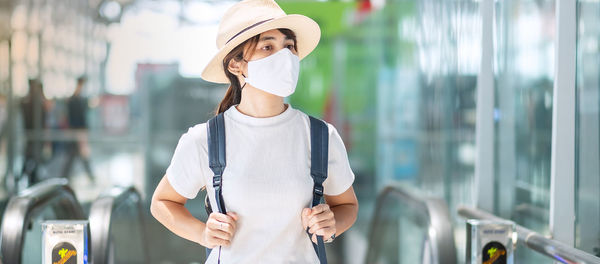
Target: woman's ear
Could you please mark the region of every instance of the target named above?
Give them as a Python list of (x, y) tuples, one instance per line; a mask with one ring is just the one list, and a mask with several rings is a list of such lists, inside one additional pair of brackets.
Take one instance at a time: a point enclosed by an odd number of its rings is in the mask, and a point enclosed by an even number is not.
[(243, 72), (242, 69), (242, 61), (236, 61), (235, 59), (231, 59), (228, 64), (228, 71), (237, 76), (238, 76)]

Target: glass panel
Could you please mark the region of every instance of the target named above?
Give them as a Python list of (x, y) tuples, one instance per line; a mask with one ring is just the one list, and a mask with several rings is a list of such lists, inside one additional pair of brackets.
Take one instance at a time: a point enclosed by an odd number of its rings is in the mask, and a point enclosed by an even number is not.
[[(9, 41), (0, 41), (0, 173), (0, 186), (0, 196), (2, 200), (7, 199), (7, 190), (5, 189), (7, 181), (6, 175), (9, 170), (8, 152), (10, 148), (8, 146), (9, 142), (8, 138), (10, 127), (8, 114), (10, 98), (8, 97), (9, 83), (9, 65), (12, 63), (8, 62), (10, 58)], [(2, 202), (0, 205), (0, 216), (3, 212), (6, 202)]]
[[(495, 8), (494, 53), (496, 106), (495, 121), (495, 182), (491, 183), (496, 187), (495, 213), (501, 217), (511, 219), (524, 226), (544, 234), (548, 234), (548, 223), (551, 152), (552, 110), (555, 26), (555, 0), (536, 1), (528, 0), (517, 1), (498, 1)], [(516, 250), (516, 261), (524, 263), (551, 263), (530, 250)]]
[[(347, 146), (350, 161), (357, 176), (354, 186), (360, 203), (358, 222), (370, 223), (375, 193), (389, 182), (400, 181), (411, 183), (449, 201), (452, 213), (456, 204), (472, 202), (471, 189), (474, 172), (475, 99), (477, 75), (481, 57), (481, 20), (478, 1), (470, 0), (447, 1), (441, 0), (390, 0), (381, 9), (374, 6), (372, 10), (357, 11), (354, 6), (347, 12), (354, 14), (347, 30), (338, 35), (331, 34), (330, 27), (324, 27), (323, 37), (316, 50), (302, 62), (298, 89), (290, 98), (291, 104), (310, 114), (321, 116), (336, 126)], [(343, 1), (328, 1), (317, 5), (333, 14), (339, 11)], [(360, 223), (352, 228), (351, 233), (365, 226)], [(325, 15), (322, 21), (328, 21), (335, 15)], [(305, 8), (291, 11), (307, 12)]]
[[(382, 64), (378, 70), (377, 127), (378, 133), (377, 186), (380, 187), (391, 181), (400, 181), (412, 183), (433, 194), (446, 199), (452, 212), (457, 204), (471, 202), (471, 189), (474, 172), (475, 132), (475, 107), (476, 81), (479, 70), (481, 54), (481, 18), (479, 14), (479, 3), (475, 1), (447, 1), (428, 0), (396, 3), (387, 6), (391, 18), (382, 18), (381, 23), (397, 26), (393, 31), (398, 32), (394, 44), (382, 45)], [(394, 19), (396, 23), (389, 23), (389, 19)]]
[[(69, 5), (59, 1), (36, 1), (19, 4), (13, 11), (5, 10), (11, 20), (8, 30), (12, 32), (12, 50), (8, 52), (8, 42), (3, 39), (0, 43), (0, 67), (0, 82), (0, 109), (11, 109), (10, 118), (4, 116), (6, 111), (0, 112), (0, 137), (11, 137), (8, 144), (0, 144), (0, 151), (9, 153), (0, 166), (11, 175), (4, 184), (11, 191), (19, 190), (44, 179), (56, 177), (69, 177), (74, 190), (88, 201), (93, 200), (102, 189), (111, 185), (113, 180), (109, 177), (100, 177), (93, 183), (90, 171), (101, 174), (110, 168), (116, 167), (112, 160), (95, 154), (96, 149), (113, 146), (109, 157), (121, 152), (132, 152), (137, 157), (144, 157), (143, 144), (130, 139), (142, 138), (138, 129), (129, 131), (129, 112), (123, 113), (118, 111), (125, 108), (135, 110), (140, 108), (130, 107), (129, 98), (120, 98), (121, 104), (104, 105), (106, 94), (101, 90), (104, 86), (104, 61), (106, 53), (93, 54), (94, 44), (106, 48), (106, 31), (93, 30), (96, 23), (89, 17), (89, 23), (81, 23), (81, 17), (88, 17), (86, 4)], [(82, 100), (70, 100), (76, 85), (76, 78), (85, 72), (89, 80), (83, 87)], [(122, 132), (114, 137), (108, 126), (119, 123)], [(43, 93), (31, 92), (32, 83), (39, 83)], [(130, 167), (143, 168), (137, 160), (129, 163)], [(86, 125), (76, 125), (73, 119), (85, 120)], [(85, 48), (88, 54), (83, 54), (82, 41), (91, 44)], [(134, 182), (139, 188), (143, 186), (143, 179)], [(8, 83), (9, 67), (12, 74), (12, 84)], [(9, 94), (7, 89), (12, 89), (13, 98), (4, 98)], [(128, 150), (135, 144), (140, 147), (133, 151)], [(134, 175), (144, 175), (143, 171), (129, 174)], [(85, 62), (97, 66), (86, 68)], [(7, 62), (9, 53), (12, 57), (12, 63)], [(66, 21), (60, 17), (70, 17)], [(87, 180), (83, 177), (78, 175), (87, 175)]]
[(578, 16), (577, 75), (577, 99), (576, 162), (576, 247), (600, 257), (600, 208), (600, 91), (600, 54), (599, 50), (600, 30), (600, 3), (596, 1), (579, 1)]
[[(379, 190), (388, 183), (396, 181), (407, 183), (432, 195), (446, 200), (459, 229), (456, 237), (459, 253), (464, 246), (464, 223), (455, 215), (457, 204), (472, 204), (475, 157), (475, 105), (477, 75), (480, 71), (481, 51), (481, 18), (479, 10), (479, 1), (463, 0), (452, 1), (436, 0), (388, 1), (383, 9), (373, 15), (371, 20), (350, 31), (346, 47), (348, 62), (339, 64), (353, 65), (357, 61), (361, 66), (347, 67), (342, 89), (346, 95), (342, 101), (347, 104), (349, 109), (358, 109), (362, 101), (353, 97), (369, 98), (374, 84), (377, 88), (375, 101), (373, 110), (367, 108), (355, 111), (366, 115), (359, 120), (359, 113), (351, 113), (351, 119), (362, 121), (361, 127), (366, 127), (371, 112), (377, 115), (375, 126), (375, 142), (368, 142), (369, 136), (352, 131), (354, 136), (352, 152), (363, 160), (372, 162), (376, 172), (375, 190)], [(376, 159), (369, 158), (366, 149), (360, 149), (361, 144), (368, 147), (375, 145)], [(397, 257), (407, 258), (397, 263), (411, 263), (410, 251)], [(457, 254), (459, 262), (463, 261), (465, 254)], [(399, 222), (400, 227), (406, 227), (407, 223)], [(363, 198), (360, 205), (366, 204)]]

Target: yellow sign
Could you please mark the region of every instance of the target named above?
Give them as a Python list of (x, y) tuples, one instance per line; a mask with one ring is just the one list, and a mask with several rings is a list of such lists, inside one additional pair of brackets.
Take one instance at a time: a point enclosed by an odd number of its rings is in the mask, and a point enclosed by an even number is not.
[(55, 264), (65, 264), (71, 257), (77, 255), (76, 250), (69, 250), (65, 248), (61, 248), (58, 253), (60, 255), (61, 259), (59, 261), (52, 263)]

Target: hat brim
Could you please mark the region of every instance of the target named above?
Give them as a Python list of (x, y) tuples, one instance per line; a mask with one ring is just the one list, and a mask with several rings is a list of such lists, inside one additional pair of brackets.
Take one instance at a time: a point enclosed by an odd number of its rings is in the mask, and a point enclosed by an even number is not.
[(292, 14), (280, 17), (259, 25), (244, 32), (237, 36), (225, 45), (217, 52), (206, 66), (201, 74), (201, 76), (204, 80), (217, 83), (231, 83), (226, 76), (222, 65), (224, 57), (233, 49), (241, 43), (254, 36), (263, 32), (273, 29), (282, 28), (286, 28), (291, 30), (295, 33), (298, 50), (298, 57), (301, 60), (311, 52), (316, 47), (319, 42), (321, 34), (319, 25), (313, 20), (307, 16), (296, 14)]

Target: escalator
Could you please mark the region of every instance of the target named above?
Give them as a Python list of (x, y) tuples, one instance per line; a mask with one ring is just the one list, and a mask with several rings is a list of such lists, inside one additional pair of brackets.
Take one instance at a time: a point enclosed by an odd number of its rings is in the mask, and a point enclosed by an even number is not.
[(84, 212), (73, 191), (68, 185), (67, 179), (51, 179), (40, 183), (29, 188), (10, 198), (2, 217), (0, 249), (2, 256), (3, 263), (40, 263), (40, 259), (42, 255), (41, 242), (42, 238), (41, 223), (46, 220), (85, 219)]
[(7, 263), (40, 264), (42, 255), (42, 236), (41, 223), (47, 220), (89, 220), (90, 263), (98, 264), (119, 263), (149, 263), (147, 246), (144, 229), (144, 220), (140, 195), (134, 187), (114, 187), (104, 192), (91, 204), (89, 218), (85, 214), (83, 207), (68, 184), (68, 180), (61, 178), (56, 178), (44, 181), (34, 185), (11, 197), (2, 216), (2, 224), (0, 228), (0, 251), (1, 255), (0, 264)]
[(410, 263), (433, 264), (457, 264), (456, 251), (453, 230), (448, 209), (445, 202), (441, 199), (423, 196), (410, 192), (407, 188), (397, 185), (388, 185), (378, 196), (375, 212), (370, 233), (366, 263)]
[(113, 187), (105, 192), (92, 203), (89, 216), (92, 251), (92, 264), (129, 263), (150, 263), (148, 255), (147, 243), (141, 197), (137, 190), (132, 187)]
[[(369, 241), (365, 263), (371, 264), (406, 263), (433, 264), (452, 264), (457, 263), (457, 248), (455, 244), (454, 233), (457, 228), (453, 226), (445, 201), (417, 194), (414, 187), (407, 188), (397, 185), (388, 185), (378, 196), (371, 229), (369, 235)], [(523, 253), (538, 252), (543, 261), (534, 263), (600, 264), (600, 258), (588, 253), (539, 234), (516, 224), (517, 252)], [(474, 208), (462, 206), (458, 210), (457, 214), (467, 219), (476, 219), (506, 222), (507, 220)], [(526, 263), (522, 259), (516, 258), (514, 263)]]

